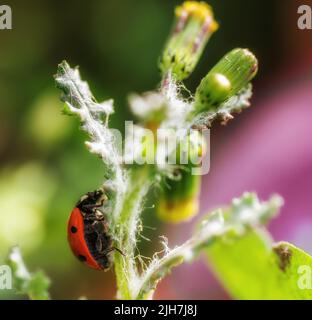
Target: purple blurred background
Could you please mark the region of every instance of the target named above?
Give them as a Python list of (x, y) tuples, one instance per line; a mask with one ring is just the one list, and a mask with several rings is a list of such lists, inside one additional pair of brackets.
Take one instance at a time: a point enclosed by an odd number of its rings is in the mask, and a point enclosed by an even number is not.
[[(255, 83), (251, 109), (238, 116), (225, 127), (220, 126), (211, 130), (211, 170), (204, 178), (201, 197), (201, 212), (204, 213), (222, 204), (228, 204), (233, 197), (239, 196), (246, 191), (256, 191), (261, 199), (266, 199), (276, 192), (285, 199), (285, 204), (279, 216), (271, 223), (269, 228), (276, 242), (282, 240), (291, 242), (312, 254), (312, 31), (301, 31), (296, 28), (296, 10), (301, 2), (296, 0), (277, 18), (280, 25), (280, 35), (277, 39), (279, 49), (275, 65), (266, 77)], [(207, 266), (203, 259), (190, 265), (180, 267), (162, 284), (165, 293), (158, 296), (166, 298), (225, 299), (229, 297), (211, 274), (207, 274)], [(177, 244), (188, 238), (194, 225), (179, 227), (179, 231), (171, 232), (174, 238), (171, 245)], [(208, 291), (207, 281), (210, 285)]]

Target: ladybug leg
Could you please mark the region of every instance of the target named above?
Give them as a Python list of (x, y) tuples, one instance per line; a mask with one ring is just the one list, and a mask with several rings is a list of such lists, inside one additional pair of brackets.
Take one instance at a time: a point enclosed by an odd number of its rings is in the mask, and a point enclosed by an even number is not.
[(112, 247), (112, 250), (119, 252), (124, 258), (125, 256), (125, 255), (120, 249), (116, 247)]
[(107, 250), (106, 250), (105, 254), (107, 254), (113, 251), (117, 251), (118, 252), (123, 256), (125, 257), (124, 253), (118, 248), (116, 247), (112, 247), (110, 248)]
[(95, 223), (100, 221), (104, 221), (104, 216), (103, 212), (99, 210), (94, 210), (96, 211), (92, 211), (92, 213), (89, 213), (85, 215), (84, 220), (89, 221), (91, 221)]
[(100, 201), (102, 202), (99, 204), (87, 204), (83, 206), (83, 208), (88, 210), (89, 209), (93, 209), (102, 207), (104, 203), (104, 201)]
[(102, 224), (104, 232), (107, 233), (109, 229), (108, 223), (105, 221), (103, 221)]
[[(94, 217), (89, 217), (85, 219), (86, 221), (87, 219), (88, 223), (85, 223), (85, 227), (84, 227), (85, 232), (89, 234), (94, 233), (98, 234), (96, 235), (101, 235), (105, 230), (105, 226), (99, 221), (97, 221), (96, 217), (92, 216)], [(89, 222), (90, 221), (92, 222)]]
[(101, 204), (84, 204), (81, 209), (83, 210), (81, 211), (88, 213), (88, 214), (93, 216), (96, 209), (103, 207), (105, 201), (103, 198), (100, 203)]
[(92, 226), (93, 225), (88, 224), (86, 226), (85, 224), (84, 231), (85, 233), (90, 234), (94, 232), (94, 230)]
[(106, 225), (102, 223), (102, 221), (95, 220), (92, 224), (93, 231), (94, 231), (99, 235), (103, 234), (104, 231), (106, 231), (105, 226)]
[(114, 249), (111, 248), (111, 240), (107, 237), (104, 236), (103, 233), (98, 234), (98, 236), (96, 242), (96, 247), (97, 251), (100, 255), (105, 256)]
[(103, 243), (101, 237), (98, 235), (96, 242), (96, 248), (98, 252), (102, 254), (103, 252)]
[(94, 205), (90, 207), (92, 208), (100, 208), (105, 204), (103, 203), (107, 200), (103, 198), (102, 198), (100, 202), (100, 204), (92, 204)]
[(101, 221), (94, 221), (92, 225), (92, 231), (96, 233), (97, 235), (97, 237), (95, 245), (98, 252), (103, 255), (104, 254), (106, 254), (107, 248), (111, 246), (110, 239), (106, 234), (106, 224)]
[(84, 220), (89, 221), (95, 221), (96, 219), (95, 215), (93, 214), (89, 214), (85, 216), (84, 219)]

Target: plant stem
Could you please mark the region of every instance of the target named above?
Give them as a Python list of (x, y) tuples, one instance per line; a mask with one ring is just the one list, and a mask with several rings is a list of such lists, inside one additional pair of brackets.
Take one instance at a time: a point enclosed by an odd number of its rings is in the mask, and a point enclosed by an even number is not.
[(202, 222), (191, 238), (183, 244), (170, 250), (164, 242), (165, 252), (162, 257), (155, 257), (148, 267), (137, 280), (135, 290), (133, 295), (133, 299), (151, 299), (159, 281), (172, 270), (172, 268), (184, 262), (190, 262), (199, 254), (202, 249), (207, 247), (227, 236), (230, 239), (235, 239), (244, 235), (252, 228), (257, 228), (277, 214), (283, 202), (280, 197), (274, 196), (266, 202), (260, 202), (256, 195), (252, 193), (245, 193), (242, 197), (233, 200), (231, 206), (225, 209), (220, 209), (208, 214), (207, 218), (202, 220)]
[(139, 217), (141, 211), (143, 198), (144, 198), (150, 186), (149, 171), (147, 167), (135, 168), (130, 171), (127, 183), (127, 191), (124, 200), (123, 205), (115, 226), (116, 230), (116, 240), (118, 247), (122, 250), (123, 254), (116, 253), (114, 260), (118, 291), (118, 298), (123, 299), (133, 299), (133, 292), (134, 286), (138, 277), (138, 273), (135, 260), (136, 238), (138, 229)]
[(138, 281), (137, 289), (135, 299), (140, 300), (151, 299), (158, 283), (165, 275), (171, 272), (172, 268), (181, 264), (186, 261), (189, 262), (193, 260), (203, 246), (208, 246), (213, 243), (215, 239), (227, 233), (232, 228), (228, 226), (223, 226), (221, 221), (219, 228), (212, 230), (207, 230), (207, 232), (197, 234), (192, 238), (180, 246), (171, 250), (158, 260), (154, 260), (146, 271)]

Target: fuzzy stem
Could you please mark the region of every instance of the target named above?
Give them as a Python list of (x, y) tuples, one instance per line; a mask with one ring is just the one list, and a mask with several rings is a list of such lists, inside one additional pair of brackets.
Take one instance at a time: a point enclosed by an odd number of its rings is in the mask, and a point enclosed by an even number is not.
[(154, 292), (158, 283), (164, 276), (170, 272), (172, 268), (184, 262), (190, 262), (198, 255), (201, 249), (211, 245), (216, 241), (227, 235), (231, 237), (241, 237), (251, 228), (256, 228), (260, 226), (278, 213), (283, 201), (279, 196), (273, 196), (268, 202), (260, 202), (256, 195), (251, 193), (246, 193), (240, 198), (234, 199), (231, 206), (227, 209), (219, 209), (209, 214), (207, 219), (204, 219), (191, 239), (190, 239), (180, 246), (170, 250), (165, 242), (165, 253), (162, 258), (155, 257), (143, 274), (137, 279), (134, 298), (137, 299), (143, 299), (152, 298)]
[(220, 228), (220, 230), (211, 230), (211, 231), (201, 235), (200, 237), (194, 237), (180, 246), (175, 248), (171, 250), (155, 263), (150, 266), (147, 271), (140, 280), (139, 285), (137, 289), (137, 296), (134, 298), (140, 300), (150, 299), (152, 298), (158, 282), (167, 274), (172, 270), (172, 268), (181, 264), (186, 261), (192, 261), (196, 257), (200, 250), (203, 246), (207, 247), (208, 245), (212, 244), (217, 237), (227, 233), (231, 229), (227, 226)]
[(131, 169), (127, 183), (127, 191), (124, 200), (123, 206), (116, 224), (116, 237), (118, 242), (118, 246), (123, 252), (123, 256), (117, 252), (114, 260), (118, 291), (118, 298), (123, 299), (133, 299), (133, 290), (138, 274), (135, 261), (136, 239), (138, 228), (139, 217), (141, 212), (142, 202), (150, 186), (149, 171), (147, 167)]

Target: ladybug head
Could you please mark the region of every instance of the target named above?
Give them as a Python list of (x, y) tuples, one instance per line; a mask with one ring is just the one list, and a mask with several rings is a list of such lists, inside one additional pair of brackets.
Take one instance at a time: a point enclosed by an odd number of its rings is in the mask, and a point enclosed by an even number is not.
[(104, 191), (102, 189), (98, 189), (92, 192), (88, 192), (86, 195), (89, 200), (89, 201), (94, 202), (99, 202), (97, 201), (101, 200), (102, 196), (104, 195)]
[(102, 206), (106, 198), (105, 194), (103, 189), (98, 189), (96, 190), (88, 193), (81, 197), (76, 206), (78, 208), (83, 212), (87, 213), (91, 213), (94, 212), (94, 209)]

